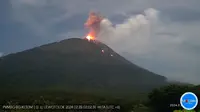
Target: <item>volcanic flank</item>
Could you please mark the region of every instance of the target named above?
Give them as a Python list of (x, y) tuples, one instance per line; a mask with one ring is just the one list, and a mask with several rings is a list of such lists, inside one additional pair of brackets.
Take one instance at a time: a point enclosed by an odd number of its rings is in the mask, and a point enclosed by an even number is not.
[(128, 61), (116, 53), (114, 51), (104, 44), (99, 42), (99, 43), (90, 42), (83, 39), (74, 38), (72, 39), (65, 40), (58, 42), (49, 44), (14, 54), (7, 55), (0, 60), (0, 75), (1, 88), (10, 89), (21, 89), (26, 90), (33, 89), (35, 90), (48, 88), (52, 89), (57, 88), (64, 90), (72, 90), (70, 89), (81, 91), (88, 90), (92, 90), (92, 91), (100, 89), (104, 91), (109, 90), (119, 91), (124, 90), (149, 90), (155, 87), (162, 86), (165, 82), (165, 77), (157, 75), (144, 69), (137, 66)]

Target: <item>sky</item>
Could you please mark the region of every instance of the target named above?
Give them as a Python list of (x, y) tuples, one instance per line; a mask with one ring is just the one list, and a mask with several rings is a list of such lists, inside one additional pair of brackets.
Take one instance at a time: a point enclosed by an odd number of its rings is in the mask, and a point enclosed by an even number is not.
[[(171, 80), (174, 80), (188, 82), (196, 84), (200, 84), (200, 68), (200, 36), (200, 0), (118, 0), (0, 0), (0, 56), (21, 51), (45, 44), (70, 38), (82, 38), (87, 32), (84, 28), (84, 24), (90, 11), (96, 11), (101, 13), (106, 18), (108, 23), (115, 25), (114, 29), (116, 34), (119, 34), (116, 29), (120, 27), (126, 27), (120, 31), (121, 38), (118, 36), (119, 39), (112, 39), (112, 42), (105, 39), (101, 39), (109, 46), (124, 57), (136, 64), (158, 74), (165, 76)], [(145, 25), (141, 22), (140, 20), (145, 20)], [(128, 32), (124, 29), (128, 27), (129, 28)], [(151, 21), (149, 17), (155, 17)], [(106, 28), (112, 28), (108, 25)], [(135, 21), (134, 25), (130, 25)]]

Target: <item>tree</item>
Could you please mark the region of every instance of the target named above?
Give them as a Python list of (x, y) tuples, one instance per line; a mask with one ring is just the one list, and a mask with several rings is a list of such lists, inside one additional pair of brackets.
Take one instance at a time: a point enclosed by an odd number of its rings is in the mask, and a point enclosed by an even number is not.
[[(180, 105), (180, 101), (181, 95), (185, 93), (186, 92), (193, 92), (198, 96), (200, 96), (199, 86), (195, 86), (181, 85), (173, 85), (175, 84), (171, 85), (165, 86), (161, 88), (155, 89), (151, 92), (150, 92), (148, 96), (149, 98), (149, 105), (156, 111), (169, 112), (175, 110), (179, 110), (183, 108)], [(200, 106), (199, 106), (195, 109), (200, 108)]]

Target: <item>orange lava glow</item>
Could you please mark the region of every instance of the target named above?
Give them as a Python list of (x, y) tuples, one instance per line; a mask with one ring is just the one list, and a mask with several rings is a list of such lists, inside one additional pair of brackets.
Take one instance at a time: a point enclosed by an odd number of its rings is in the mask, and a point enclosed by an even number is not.
[(94, 37), (90, 35), (86, 36), (86, 38), (88, 41), (93, 40), (94, 40)]

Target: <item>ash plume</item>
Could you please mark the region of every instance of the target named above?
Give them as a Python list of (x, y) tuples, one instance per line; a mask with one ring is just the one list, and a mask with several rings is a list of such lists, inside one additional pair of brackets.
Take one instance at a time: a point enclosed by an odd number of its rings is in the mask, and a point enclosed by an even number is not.
[(100, 31), (100, 24), (103, 19), (103, 17), (101, 15), (94, 12), (90, 12), (89, 15), (89, 17), (85, 24), (85, 27), (89, 29), (89, 35), (91, 35), (93, 37), (97, 37), (97, 36)]

